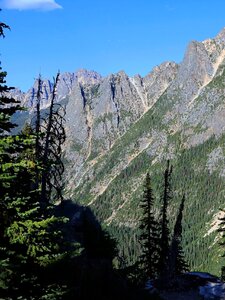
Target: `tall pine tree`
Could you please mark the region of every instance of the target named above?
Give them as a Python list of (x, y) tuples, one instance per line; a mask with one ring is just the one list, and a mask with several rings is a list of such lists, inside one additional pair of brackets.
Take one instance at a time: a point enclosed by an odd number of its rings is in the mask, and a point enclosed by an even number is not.
[(164, 180), (162, 200), (161, 216), (160, 221), (157, 222), (154, 215), (154, 199), (151, 184), (151, 180), (149, 174), (147, 174), (144, 190), (144, 195), (140, 205), (142, 209), (142, 218), (140, 221), (140, 232), (141, 230), (140, 240), (142, 248), (142, 252), (140, 258), (142, 273), (141, 279), (145, 281), (148, 278), (155, 279), (159, 279), (162, 285), (167, 285), (174, 277), (187, 271), (188, 267), (184, 257), (182, 246), (182, 222), (185, 198), (185, 196), (183, 196), (176, 219), (171, 244), (170, 239), (171, 234), (169, 229), (168, 210), (168, 205), (170, 204), (172, 197), (172, 190), (171, 183), (172, 167), (168, 160), (166, 169), (164, 173)]
[(171, 199), (172, 199), (171, 178), (172, 170), (172, 166), (170, 166), (170, 162), (168, 160), (167, 162), (167, 167), (164, 173), (164, 189), (162, 198), (161, 219), (160, 224), (161, 234), (159, 243), (160, 249), (159, 274), (160, 273), (160, 278), (164, 278), (168, 276), (168, 270), (169, 250), (170, 235), (169, 228), (169, 224), (167, 212), (167, 209)]
[(158, 244), (159, 240), (158, 225), (157, 221), (155, 220), (154, 213), (153, 209), (154, 201), (153, 193), (151, 185), (151, 179), (149, 173), (147, 173), (144, 188), (144, 194), (140, 205), (142, 212), (142, 217), (140, 221), (140, 226), (139, 226), (141, 233), (139, 238), (141, 245), (142, 249), (142, 253), (140, 259), (141, 268), (144, 275), (144, 280), (149, 279), (153, 279), (157, 277), (158, 270), (157, 267), (159, 262), (158, 249), (159, 251)]
[(169, 275), (171, 279), (175, 277), (176, 276), (188, 271), (188, 266), (185, 260), (182, 245), (182, 224), (183, 214), (185, 199), (185, 195), (183, 195), (181, 203), (179, 209), (177, 217), (174, 228), (173, 235), (170, 248), (169, 259)]

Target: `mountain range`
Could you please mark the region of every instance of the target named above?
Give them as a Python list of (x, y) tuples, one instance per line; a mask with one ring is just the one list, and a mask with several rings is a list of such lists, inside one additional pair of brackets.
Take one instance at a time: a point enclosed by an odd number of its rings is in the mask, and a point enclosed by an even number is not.
[[(137, 241), (138, 223), (140, 216), (139, 203), (143, 193), (143, 185), (146, 173), (150, 172), (156, 200), (156, 216), (159, 212), (163, 181), (163, 171), (169, 158), (173, 166), (173, 198), (170, 205), (170, 222), (172, 227), (181, 197), (185, 193), (186, 197), (183, 243), (188, 262), (193, 270), (203, 271), (218, 274), (223, 260), (219, 258), (222, 251), (218, 243), (220, 235), (217, 231), (220, 217), (224, 215), (220, 209), (224, 208), (225, 184), (225, 27), (216, 37), (202, 42), (192, 41), (188, 46), (181, 63), (165, 62), (155, 68), (144, 77), (137, 75), (131, 78), (123, 71), (104, 77), (93, 71), (81, 70), (75, 73), (61, 73), (57, 91), (57, 101), (66, 106), (66, 128), (67, 140), (64, 147), (65, 179), (65, 197), (81, 204), (89, 206), (95, 213), (98, 218), (118, 241), (120, 254), (128, 266), (138, 258), (139, 246)], [(32, 119), (37, 91), (37, 80), (33, 87), (25, 93), (16, 88), (11, 95), (28, 108), (27, 113), (17, 113), (15, 118), (21, 127), (25, 120)], [(44, 111), (49, 106), (53, 84), (50, 80), (43, 80), (41, 106)]]

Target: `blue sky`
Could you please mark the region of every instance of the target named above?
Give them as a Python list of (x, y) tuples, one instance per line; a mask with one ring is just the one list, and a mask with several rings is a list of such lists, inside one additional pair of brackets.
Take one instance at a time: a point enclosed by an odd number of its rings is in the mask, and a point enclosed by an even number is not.
[(6, 33), (6, 38), (1, 40), (0, 57), (3, 69), (8, 72), (7, 83), (20, 88), (25, 91), (33, 84), (33, 80), (40, 72), (43, 77), (52, 78), (58, 70), (72, 72), (81, 68), (95, 70), (103, 75), (116, 72), (123, 69), (131, 76), (138, 73), (145, 76), (156, 65), (168, 60), (181, 61), (187, 44), (192, 40), (203, 40), (210, 37), (214, 37), (225, 25), (225, 0), (219, 0), (210, 1), (194, 0), (185, 1), (179, 0), (164, 0), (160, 1), (152, 0), (55, 0), (0, 0), (0, 5), (3, 9), (0, 19), (10, 25), (11, 31)]

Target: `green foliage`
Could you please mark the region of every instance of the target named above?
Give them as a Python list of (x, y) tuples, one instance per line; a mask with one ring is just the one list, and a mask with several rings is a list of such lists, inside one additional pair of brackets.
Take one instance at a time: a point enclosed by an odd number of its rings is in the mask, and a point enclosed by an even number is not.
[(182, 225), (183, 213), (184, 207), (185, 197), (184, 194), (180, 205), (175, 224), (171, 243), (170, 247), (169, 258), (169, 277), (172, 279), (178, 275), (179, 275), (188, 271), (188, 266), (185, 260), (182, 244)]
[[(40, 206), (40, 190), (36, 184), (36, 173), (40, 165), (35, 151), (36, 137), (35, 133), (29, 125), (26, 125), (23, 131), (18, 134), (10, 134), (10, 132), (16, 125), (12, 123), (10, 119), (14, 113), (22, 109), (17, 101), (7, 96), (7, 92), (11, 90), (5, 83), (6, 72), (0, 71), (0, 133), (1, 137), (0, 144), (0, 249), (0, 292), (4, 299), (41, 299), (48, 296), (53, 299), (60, 299), (62, 292), (66, 288), (59, 283), (55, 289), (51, 276), (47, 281), (42, 281), (43, 272), (47, 272), (50, 267), (62, 260), (77, 248), (70, 244), (65, 240), (61, 229), (67, 221), (64, 217), (55, 217), (52, 205), (45, 206), (45, 212)], [(0, 25), (0, 35), (5, 26)]]
[(168, 270), (169, 250), (170, 234), (169, 230), (168, 211), (168, 205), (170, 204), (172, 197), (171, 176), (172, 172), (172, 168), (168, 160), (167, 165), (167, 167), (164, 174), (164, 189), (162, 199), (161, 215), (160, 226), (161, 228), (160, 233), (160, 240), (159, 244), (160, 248), (159, 253), (160, 251), (159, 258), (160, 256), (159, 264), (160, 276), (162, 277), (167, 276)]
[(159, 221), (155, 217), (153, 204), (154, 200), (149, 172), (147, 173), (144, 192), (144, 196), (141, 202), (142, 213), (141, 217), (140, 234), (139, 238), (141, 246), (141, 253), (140, 262), (142, 266), (142, 274), (141, 272), (144, 284), (147, 279), (159, 279), (162, 286), (166, 286), (178, 275), (182, 274), (188, 270), (185, 260), (181, 242), (182, 240), (182, 222), (185, 196), (183, 197), (181, 203), (176, 220), (171, 243), (170, 242), (171, 235), (168, 217), (168, 208), (171, 204), (172, 198), (173, 200), (171, 182), (172, 168), (168, 160), (167, 167), (164, 173), (163, 193), (161, 199), (161, 206)]
[[(26, 299), (32, 295), (37, 295), (41, 297), (40, 290), (38, 293), (38, 287), (40, 284), (40, 272), (42, 268), (46, 268), (50, 265), (63, 257), (67, 251), (62, 234), (59, 229), (66, 220), (53, 217), (50, 206), (44, 215), (40, 208), (39, 203), (40, 192), (34, 189), (35, 169), (35, 161), (33, 160), (34, 140), (34, 136), (21, 135), (4, 138), (5, 145), (4, 150), (8, 150), (7, 155), (1, 156), (2, 162), (0, 173), (0, 183), (2, 192), (0, 197), (1, 215), (1, 219), (0, 266), (2, 275), (1, 280), (2, 293), (10, 297), (22, 297)], [(22, 294), (23, 289), (25, 291), (30, 290), (28, 295), (26, 291)]]
[(146, 178), (144, 189), (144, 193), (143, 198), (140, 204), (142, 211), (142, 217), (140, 221), (140, 229), (141, 233), (139, 238), (141, 245), (142, 252), (140, 258), (140, 262), (142, 273), (144, 277), (144, 282), (148, 278), (152, 279), (156, 278), (158, 274), (159, 256), (159, 225), (155, 218), (153, 209), (154, 201), (153, 194), (151, 186), (151, 181), (149, 173), (147, 173)]
[[(5, 78), (7, 74), (6, 72), (3, 72), (1, 66), (0, 68), (0, 118), (0, 133), (2, 136), (6, 132), (10, 132), (12, 128), (14, 128), (16, 125), (10, 122), (10, 119), (13, 114), (17, 111), (21, 110), (23, 109), (19, 106), (19, 102), (14, 99), (10, 97), (6, 96), (6, 93), (13, 89), (4, 84), (6, 83)], [(1, 33), (2, 31), (0, 26), (0, 28), (0, 36), (2, 35)]]

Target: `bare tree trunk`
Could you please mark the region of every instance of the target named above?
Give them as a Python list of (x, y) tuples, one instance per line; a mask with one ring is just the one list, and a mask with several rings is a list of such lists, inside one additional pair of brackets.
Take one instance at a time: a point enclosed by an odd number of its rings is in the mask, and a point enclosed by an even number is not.
[(41, 126), (41, 125), (40, 106), (42, 90), (42, 84), (41, 75), (39, 75), (38, 82), (37, 97), (36, 108), (36, 112), (35, 131), (35, 139), (36, 137), (35, 144), (35, 158), (36, 162), (35, 169), (35, 188), (38, 189), (39, 187), (40, 174), (39, 170), (39, 166), (41, 154), (40, 140)]
[(57, 73), (56, 80), (55, 78), (53, 89), (49, 111), (47, 126), (46, 131), (46, 135), (44, 145), (43, 153), (43, 157), (42, 161), (44, 169), (42, 172), (41, 187), (41, 205), (46, 206), (49, 202), (49, 201), (47, 193), (47, 178), (49, 170), (48, 161), (49, 150), (50, 144), (51, 131), (52, 131), (53, 118), (54, 102), (55, 102), (57, 85), (59, 80), (59, 73)]

